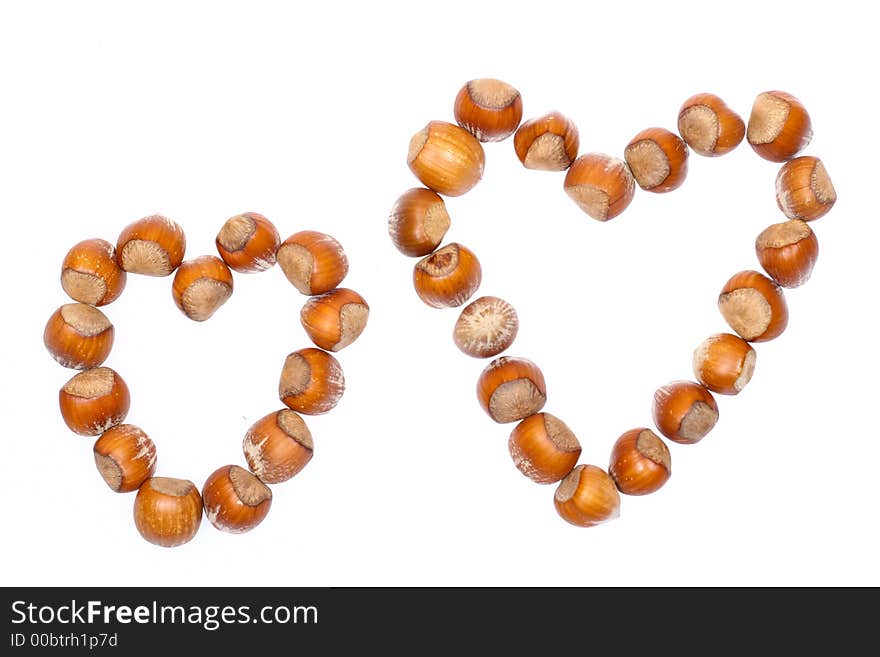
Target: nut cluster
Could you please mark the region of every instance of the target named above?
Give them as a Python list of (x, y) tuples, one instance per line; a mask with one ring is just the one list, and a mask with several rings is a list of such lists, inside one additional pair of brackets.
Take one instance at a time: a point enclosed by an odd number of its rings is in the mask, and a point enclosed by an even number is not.
[[(628, 142), (620, 158), (597, 152), (579, 154), (579, 130), (562, 114), (556, 111), (522, 122), (523, 98), (513, 86), (493, 78), (468, 81), (459, 91), (453, 107), (456, 124), (433, 120), (411, 139), (408, 164), (425, 187), (409, 189), (393, 204), (388, 225), (392, 243), (405, 256), (421, 258), (413, 268), (413, 285), (418, 296), (427, 306), (443, 309), (463, 306), (453, 329), (454, 344), (467, 356), (493, 359), (480, 373), (476, 388), (478, 402), (495, 423), (516, 423), (508, 439), (509, 452), (516, 469), (536, 483), (558, 483), (553, 501), (559, 515), (571, 524), (588, 528), (619, 516), (620, 494), (635, 496), (657, 492), (671, 476), (671, 454), (662, 436), (679, 445), (701, 441), (717, 423), (720, 410), (713, 394), (737, 395), (752, 378), (757, 357), (752, 343), (770, 341), (782, 334), (788, 323), (788, 310), (782, 288), (800, 286), (809, 279), (818, 255), (818, 241), (807, 223), (829, 212), (837, 196), (823, 163), (814, 156), (797, 156), (812, 138), (811, 121), (801, 102), (789, 94), (775, 90), (757, 96), (747, 125), (718, 95), (699, 93), (683, 102), (677, 117), (678, 134), (657, 126), (640, 131)], [(632, 202), (636, 187), (659, 194), (679, 189), (686, 179), (690, 151), (712, 158), (729, 153), (745, 139), (760, 156), (783, 165), (776, 178), (776, 202), (788, 221), (770, 226), (757, 237), (755, 249), (766, 275), (749, 269), (731, 276), (717, 297), (720, 313), (733, 332), (710, 335), (693, 352), (694, 381), (678, 380), (659, 387), (653, 397), (652, 416), (659, 435), (645, 426), (624, 432), (614, 444), (607, 469), (579, 462), (582, 446), (572, 429), (557, 417), (544, 411), (548, 393), (541, 369), (529, 359), (502, 354), (514, 343), (518, 329), (518, 316), (512, 305), (495, 295), (470, 300), (480, 288), (483, 270), (475, 253), (456, 241), (442, 244), (452, 224), (442, 196), (460, 196), (480, 181), (486, 163), (482, 143), (500, 141), (512, 135), (517, 157), (526, 169), (564, 172), (563, 191), (589, 216), (604, 223), (622, 214)]]
[[(59, 389), (59, 403), (63, 420), (73, 433), (97, 437), (93, 450), (97, 470), (110, 489), (120, 493), (135, 492), (134, 524), (145, 540), (164, 547), (180, 546), (195, 537), (203, 515), (219, 530), (238, 534), (255, 528), (266, 516), (273, 500), (269, 484), (284, 482), (300, 472), (313, 457), (313, 438), (302, 416), (328, 412), (337, 405), (346, 386), (340, 364), (332, 354), (354, 342), (365, 328), (370, 308), (358, 293), (338, 286), (348, 273), (348, 261), (342, 246), (333, 237), (316, 231), (301, 231), (282, 241), (274, 225), (263, 215), (249, 212), (227, 219), (215, 239), (219, 256), (204, 255), (185, 261), (185, 234), (178, 224), (157, 214), (134, 222), (124, 228), (115, 246), (101, 239), (88, 239), (73, 246), (62, 261), (61, 286), (74, 302), (62, 305), (49, 318), (44, 333), (44, 344), (54, 359), (66, 368), (81, 370)], [(301, 324), (315, 346), (291, 352), (284, 361), (279, 384), (279, 397), (284, 406), (254, 422), (243, 439), (243, 455), (248, 467), (225, 465), (209, 475), (201, 491), (190, 480), (156, 476), (157, 456), (155, 443), (141, 428), (125, 422), (131, 404), (127, 383), (113, 369), (103, 366), (113, 347), (114, 326), (99, 307), (110, 303), (121, 295), (129, 273), (160, 277), (173, 275), (171, 290), (174, 303), (187, 318), (199, 322), (207, 321), (231, 298), (235, 273), (261, 272), (278, 262), (295, 289), (309, 297), (301, 311)]]

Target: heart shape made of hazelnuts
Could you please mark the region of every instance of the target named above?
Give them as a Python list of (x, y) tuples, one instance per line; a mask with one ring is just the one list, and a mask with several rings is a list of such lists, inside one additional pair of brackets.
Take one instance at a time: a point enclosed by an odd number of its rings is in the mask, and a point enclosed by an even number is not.
[[(406, 256), (422, 258), (414, 265), (413, 284), (420, 299), (433, 308), (462, 307), (479, 289), (483, 272), (475, 252), (456, 242), (441, 245), (451, 224), (442, 195), (458, 197), (473, 188), (482, 177), (485, 159), (482, 143), (500, 141), (512, 136), (515, 153), (526, 169), (566, 172), (563, 187), (568, 196), (591, 218), (604, 222), (619, 216), (633, 200), (636, 185), (648, 192), (665, 193), (677, 189), (686, 179), (689, 150), (710, 158), (726, 154), (746, 138), (758, 156), (782, 164), (776, 179), (776, 203), (788, 220), (768, 227), (755, 240), (756, 255), (767, 275), (751, 270), (736, 273), (719, 291), (718, 307), (733, 332), (711, 335), (693, 353), (694, 381), (674, 381), (656, 390), (651, 413), (658, 432), (673, 442), (692, 445), (708, 434), (719, 418), (714, 394), (736, 395), (745, 387), (753, 373), (757, 355), (752, 344), (774, 339), (785, 330), (789, 316), (782, 288), (805, 284), (818, 257), (818, 242), (808, 223), (825, 215), (836, 202), (836, 193), (822, 161), (813, 156), (797, 156), (812, 140), (811, 118), (799, 100), (787, 93), (774, 90), (757, 95), (747, 124), (717, 96), (703, 92), (686, 100), (678, 111), (678, 135), (657, 126), (639, 132), (625, 147), (622, 160), (599, 152), (578, 155), (579, 135), (573, 122), (557, 111), (521, 123), (524, 107), (519, 90), (497, 79), (474, 79), (462, 86), (452, 106), (456, 124), (433, 120), (411, 138), (406, 162), (424, 187), (407, 190), (393, 205), (388, 226), (392, 243)], [(477, 398), (485, 412), (497, 423), (519, 422), (509, 435), (508, 448), (516, 468), (538, 484), (558, 483), (553, 500), (559, 516), (575, 526), (590, 527), (619, 516), (620, 494), (643, 495), (659, 490), (671, 476), (671, 455), (663, 439), (647, 426), (624, 431), (613, 446), (607, 470), (593, 464), (578, 464), (582, 449), (573, 431), (561, 419), (542, 411), (548, 396), (542, 370), (525, 358), (502, 356), (490, 362), (478, 378)], [(452, 338), (462, 352), (476, 358), (494, 358), (512, 346), (519, 326), (516, 310), (500, 297), (482, 296), (464, 307), (455, 325)]]
[[(313, 438), (302, 416), (326, 413), (337, 405), (346, 386), (342, 368), (331, 352), (337, 352), (354, 342), (366, 327), (370, 307), (358, 293), (339, 286), (348, 273), (348, 260), (340, 243), (328, 234), (308, 230), (295, 233), (282, 242), (274, 225), (263, 215), (249, 212), (227, 219), (215, 239), (218, 256), (205, 255), (185, 261), (186, 239), (180, 225), (160, 215), (149, 216), (125, 226), (115, 246), (102, 239), (87, 239), (73, 246), (62, 261), (61, 287), (76, 302), (63, 305), (51, 315), (44, 332), (44, 343), (54, 359), (66, 368), (82, 370), (63, 385), (58, 395), (62, 417), (73, 433), (98, 437), (92, 449), (97, 469), (111, 490), (121, 493), (137, 491), (134, 503), (134, 520), (139, 533), (148, 541), (166, 548), (184, 544), (196, 536), (203, 512), (217, 529), (236, 534), (254, 529), (267, 515), (273, 498), (269, 485), (286, 481), (301, 471), (313, 456)], [(296, 350), (286, 357), (279, 381), (279, 397), (286, 407), (267, 414), (251, 426), (243, 439), (243, 455), (248, 468), (225, 464), (210, 475), (200, 491), (191, 480), (156, 476), (156, 445), (140, 427), (124, 423), (130, 407), (129, 387), (118, 373), (103, 365), (114, 343), (114, 326), (100, 308), (117, 299), (125, 288), (127, 273), (164, 278), (173, 273), (172, 298), (183, 314), (197, 322), (207, 321), (232, 295), (233, 273), (261, 273), (278, 263), (291, 284), (308, 298), (299, 317), (314, 346)]]

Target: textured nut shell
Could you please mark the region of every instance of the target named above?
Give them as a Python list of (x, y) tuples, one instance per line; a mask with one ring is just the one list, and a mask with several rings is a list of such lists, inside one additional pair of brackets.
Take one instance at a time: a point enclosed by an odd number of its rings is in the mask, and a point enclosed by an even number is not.
[(681, 186), (686, 177), (688, 168), (688, 149), (684, 142), (676, 135), (662, 128), (649, 128), (637, 134), (625, 149), (625, 159), (634, 178), (642, 189), (657, 193), (662, 193), (674, 190)]
[(518, 332), (518, 316), (512, 305), (502, 299), (492, 296), (485, 296), (477, 299), (464, 308), (456, 322), (453, 332), (454, 343), (464, 353), (475, 358), (484, 358), (496, 356), (511, 346)]
[(652, 408), (653, 420), (658, 430), (669, 439), (681, 444), (693, 444), (704, 438), (717, 422), (719, 414), (717, 404), (711, 393), (702, 385), (689, 381), (675, 381), (659, 388), (654, 394)]
[(185, 235), (181, 227), (175, 222), (161, 215), (152, 215), (131, 223), (123, 229), (117, 241), (116, 254), (119, 266), (127, 272), (159, 277), (169, 275), (182, 263), (186, 247)]
[(750, 342), (762, 342), (771, 340), (779, 336), (787, 326), (789, 315), (786, 302), (780, 287), (772, 280), (755, 271), (742, 271), (732, 276), (722, 289), (718, 299), (718, 305), (724, 319), (739, 336)]
[(349, 265), (347, 257), (341, 244), (332, 236), (316, 231), (306, 230), (291, 235), (278, 247), (277, 260), (287, 278), (300, 293), (307, 295), (317, 295), (329, 292), (338, 286), (349, 272)]
[(522, 119), (522, 100), (519, 92), (509, 84), (499, 80), (488, 78), (472, 80), (465, 84), (458, 93), (454, 105), (454, 115), (458, 124), (482, 142), (495, 142), (503, 140), (513, 134)]
[(823, 217), (833, 206), (837, 198), (836, 192), (822, 161), (818, 158), (810, 156), (803, 156), (791, 160), (781, 167), (776, 179), (776, 193), (777, 205), (788, 218), (810, 221)]
[(411, 139), (407, 161), (411, 170), (425, 186), (441, 194), (449, 196), (459, 196), (473, 188), (482, 177), (485, 161), (483, 149), (479, 141), (466, 130), (456, 125), (439, 121), (432, 121)]
[(127, 275), (117, 262), (115, 246), (104, 240), (95, 238), (82, 241), (73, 246), (66, 255), (62, 263), (61, 284), (65, 292), (76, 301), (96, 306), (102, 306), (110, 303), (120, 296), (126, 285)]
[(789, 288), (797, 287), (809, 280), (819, 252), (818, 240), (809, 226), (801, 220), (793, 220), (772, 225), (763, 231), (756, 239), (756, 253), (762, 267), (779, 285)]
[(366, 326), (369, 313), (369, 307), (364, 299), (355, 291), (345, 288), (338, 288), (322, 295), (310, 298), (304, 305), (300, 314), (301, 323), (312, 341), (320, 348), (330, 351), (339, 351), (354, 342), (361, 334)]
[(671, 475), (671, 456), (665, 443), (648, 428), (638, 428), (626, 432), (618, 438), (612, 450), (608, 471), (621, 493), (636, 496), (649, 494), (657, 491), (667, 482)]
[(44, 331), (44, 345), (55, 360), (64, 367), (81, 370), (95, 368), (102, 364), (110, 354), (114, 339), (114, 327), (99, 309), (80, 303), (64, 304), (50, 316)]
[(693, 367), (696, 378), (704, 386), (713, 392), (730, 395), (738, 394), (747, 385), (754, 371), (756, 356), (754, 349), (740, 337), (730, 334), (725, 333), (709, 336), (694, 352)]
[(172, 285), (172, 295), (175, 303), (184, 315), (195, 321), (206, 321), (230, 298), (234, 287), (232, 273), (224, 262), (216, 256), (202, 256), (182, 263), (175, 273)]
[(552, 112), (543, 116), (523, 122), (514, 135), (514, 148), (518, 158), (526, 168), (534, 170), (555, 171), (565, 171), (577, 157), (579, 146), (579, 135), (576, 126), (567, 118), (558, 112)]
[(534, 363), (524, 358), (510, 357), (500, 357), (489, 363), (480, 375), (477, 385), (477, 397), (482, 407), (493, 420), (499, 423), (507, 423), (521, 420), (540, 411), (546, 402), (546, 386), (542, 372)]
[(156, 446), (144, 431), (132, 424), (123, 424), (112, 428), (105, 432), (98, 438), (93, 447), (93, 453), (97, 469), (108, 486), (115, 492), (124, 493), (136, 490), (153, 475), (156, 467)]
[(215, 240), (217, 250), (224, 262), (232, 269), (241, 273), (251, 273), (269, 270), (276, 262), (276, 255), (280, 242), (280, 236), (274, 225), (263, 215), (253, 212), (247, 212), (228, 219), (221, 228)]
[(71, 431), (81, 435), (96, 436), (121, 423), (125, 418), (130, 406), (129, 390), (123, 379), (111, 369), (106, 367), (100, 367), (80, 372), (73, 377), (59, 390), (59, 401), (62, 417)]
[(451, 243), (419, 261), (413, 268), (413, 284), (416, 292), (421, 300), (428, 305), (435, 308), (458, 307), (465, 303), (478, 289), (482, 279), (481, 265), (473, 252), (468, 248), (456, 243)]
[(554, 495), (555, 508), (561, 517), (571, 524), (581, 527), (591, 527), (619, 517), (620, 498), (618, 490), (612, 478), (602, 469), (593, 465), (579, 465), (561, 481)]
[(687, 145), (700, 155), (713, 157), (722, 155), (731, 151), (741, 142), (745, 135), (745, 124), (740, 116), (731, 110), (722, 99), (713, 94), (701, 93), (693, 96), (685, 101), (679, 111), (678, 128), (680, 134)]
[(591, 153), (578, 157), (572, 164), (565, 177), (564, 188), (569, 197), (589, 216), (599, 221), (607, 221), (617, 216), (627, 208), (633, 199), (635, 188), (635, 181), (628, 167), (624, 161), (599, 153)]
[(790, 94), (780, 91), (772, 91), (759, 94), (754, 102), (747, 129), (747, 138), (754, 151), (765, 159), (775, 162), (783, 162), (790, 159), (808, 145), (812, 136), (811, 120), (806, 110), (800, 101)]
[(304, 348), (288, 355), (283, 366), (279, 384), (279, 397), (284, 404), (295, 411), (310, 415), (324, 414), (335, 407), (344, 393), (345, 383), (343, 371), (339, 363), (331, 354), (316, 348)]
[(574, 468), (581, 453), (581, 447), (577, 438), (567, 425), (560, 419), (548, 413), (537, 413), (522, 420), (509, 435), (508, 448), (515, 466), (525, 475), (537, 483), (545, 484), (558, 482)]
[(451, 221), (442, 197), (434, 191), (424, 188), (413, 188), (408, 190), (397, 199), (390, 213), (388, 227), (390, 238), (397, 249), (406, 256), (421, 257), (432, 253), (442, 241), (451, 225)]
[(243, 533), (251, 530), (261, 523), (268, 513), (271, 506), (272, 496), (271, 490), (255, 475), (236, 465), (227, 465), (218, 469), (209, 476), (203, 488), (202, 497), (206, 516), (213, 526), (222, 531), (232, 533)]
[(198, 490), (191, 481), (161, 477), (153, 477), (144, 482), (140, 487), (134, 503), (134, 518), (136, 527), (143, 538), (151, 543), (164, 547), (174, 547), (184, 544), (192, 539), (198, 531), (202, 516), (202, 501)]
[(311, 434), (306, 424), (298, 414), (291, 410), (284, 409), (266, 415), (250, 427), (243, 441), (243, 450), (250, 470), (265, 483), (279, 483), (290, 479), (302, 470), (313, 457), (313, 442)]

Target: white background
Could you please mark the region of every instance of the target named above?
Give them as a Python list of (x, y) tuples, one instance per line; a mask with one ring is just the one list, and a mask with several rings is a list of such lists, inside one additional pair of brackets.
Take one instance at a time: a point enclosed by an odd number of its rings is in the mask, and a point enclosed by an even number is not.
[[(703, 3), (506, 3), (231, 3), (9, 2), (0, 9), (0, 188), (4, 242), (0, 462), (0, 583), (8, 585), (633, 585), (879, 585), (877, 347), (876, 50), (872, 21), (844, 3), (766, 3), (730, 11)], [(816, 136), (806, 152), (823, 157), (841, 199), (829, 215), (813, 223), (821, 253), (811, 282), (787, 294), (792, 318), (785, 335), (758, 348), (756, 377), (740, 396), (719, 398), (721, 420), (712, 434), (695, 446), (672, 445), (673, 477), (651, 497), (623, 499), (620, 519), (589, 531), (568, 526), (553, 511), (553, 486), (536, 486), (517, 472), (506, 450), (510, 426), (495, 425), (478, 406), (473, 389), (483, 363), (459, 354), (450, 337), (457, 310), (430, 310), (411, 291), (411, 261), (393, 249), (386, 232), (387, 213), (398, 194), (417, 184), (404, 162), (409, 138), (430, 119), (451, 120), (454, 95), (467, 79), (488, 76), (503, 78), (522, 91), (526, 118), (558, 108), (579, 125), (582, 149), (620, 154), (633, 134), (654, 124), (674, 129), (679, 104), (693, 93), (711, 90), (747, 118), (755, 94), (780, 88), (800, 97), (812, 115)], [(365, 335), (339, 355), (349, 386), (336, 411), (307, 420), (316, 440), (315, 458), (296, 479), (278, 486), (267, 521), (246, 536), (223, 535), (204, 521), (197, 538), (180, 549), (160, 549), (141, 540), (131, 520), (132, 495), (111, 494), (94, 470), (90, 439), (69, 434), (57, 410), (57, 389), (73, 374), (54, 363), (41, 344), (45, 320), (66, 298), (58, 282), (61, 258), (74, 242), (98, 235), (114, 242), (124, 224), (155, 211), (169, 215), (186, 229), (189, 256), (214, 252), (213, 239), (226, 217), (248, 210), (267, 214), (284, 236), (306, 228), (332, 233), (346, 246), (353, 269), (345, 284), (362, 292), (373, 308)], [(484, 265), (483, 293), (504, 296), (518, 308), (522, 331), (510, 353), (534, 359), (548, 378), (548, 405), (581, 437), (584, 461), (605, 466), (613, 440), (626, 429), (649, 424), (653, 389), (671, 379), (690, 378), (691, 351), (706, 335), (726, 329), (714, 303), (719, 289), (733, 272), (758, 266), (752, 248), (758, 231), (783, 219), (773, 199), (777, 166), (761, 159), (745, 144), (723, 158), (690, 157), (690, 175), (681, 190), (661, 196), (638, 192), (628, 211), (605, 225), (586, 217), (562, 192), (563, 175), (524, 170), (509, 141), (488, 145), (485, 178), (469, 195), (447, 201), (453, 224), (448, 237), (472, 247)], [(206, 324), (191, 323), (172, 305), (169, 280), (130, 276), (123, 298), (105, 309), (118, 331), (109, 365), (120, 372), (133, 391), (129, 421), (142, 426), (158, 444), (159, 474), (202, 481), (219, 465), (242, 462), (240, 439), (253, 421), (280, 406), (275, 393), (284, 355), (309, 343), (298, 321), (301, 298), (278, 271), (236, 277), (233, 298)]]

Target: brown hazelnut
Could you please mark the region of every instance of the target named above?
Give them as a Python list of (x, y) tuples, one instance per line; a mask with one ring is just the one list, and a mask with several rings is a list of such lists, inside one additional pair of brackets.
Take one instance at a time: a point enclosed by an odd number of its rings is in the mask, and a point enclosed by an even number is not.
[(629, 495), (643, 495), (653, 493), (663, 486), (671, 475), (671, 458), (668, 448), (661, 438), (645, 427), (626, 431), (616, 442), (612, 450), (608, 472), (620, 492)]
[(574, 468), (560, 483), (556, 490), (554, 497), (555, 508), (561, 517), (571, 524), (581, 527), (591, 527), (619, 517), (620, 498), (618, 490), (612, 478), (598, 466), (581, 464)]
[(195, 321), (206, 321), (229, 299), (233, 291), (233, 277), (228, 267), (221, 259), (214, 256), (201, 256), (191, 260), (183, 262), (175, 273), (172, 286), (172, 293), (175, 304), (187, 317)]
[(186, 543), (194, 537), (200, 526), (203, 509), (201, 497), (198, 490), (191, 481), (162, 477), (152, 477), (144, 482), (138, 490), (134, 505), (134, 518), (136, 527), (143, 538), (151, 543), (164, 547), (175, 547)]
[(222, 531), (232, 533), (243, 533), (251, 530), (261, 523), (268, 513), (272, 503), (272, 492), (260, 479), (250, 472), (236, 465), (228, 465), (220, 468), (209, 476), (202, 490), (202, 498), (206, 516), (213, 526)]
[(300, 316), (302, 324), (310, 338), (321, 349), (337, 352), (354, 342), (362, 333), (367, 323), (369, 312), (369, 307), (364, 299), (355, 291), (345, 288), (338, 288), (322, 295), (309, 298), (301, 310)]
[(465, 303), (477, 290), (481, 282), (482, 272), (478, 259), (471, 250), (457, 243), (450, 243), (415, 264), (413, 274), (413, 282), (416, 292), (423, 302), (434, 308), (457, 307)]
[(733, 330), (747, 342), (762, 342), (771, 340), (779, 336), (786, 328), (788, 321), (788, 308), (781, 288), (772, 280), (755, 271), (743, 271), (736, 274), (725, 284), (718, 298), (718, 305), (722, 315)]
[(462, 352), (472, 357), (481, 358), (494, 357), (511, 346), (518, 332), (518, 316), (513, 306), (498, 297), (486, 296), (477, 299), (463, 309), (454, 327), (453, 338), (456, 345)]
[(649, 128), (637, 134), (625, 149), (625, 160), (636, 182), (643, 190), (659, 193), (671, 191), (681, 186), (687, 174), (688, 164), (688, 149), (684, 142), (676, 135), (662, 128)]
[(131, 424), (121, 424), (106, 431), (98, 438), (93, 447), (93, 453), (96, 466), (105, 483), (115, 492), (125, 493), (137, 490), (148, 478), (152, 477), (156, 467), (156, 448), (153, 442), (143, 430)]
[(562, 171), (567, 170), (577, 156), (579, 145), (579, 133), (573, 122), (558, 112), (552, 112), (543, 116), (523, 122), (514, 134), (514, 148), (519, 159), (526, 168), (534, 170), (553, 171)]
[(809, 144), (812, 136), (811, 120), (806, 110), (799, 100), (786, 92), (778, 91), (770, 91), (759, 94), (754, 102), (747, 130), (747, 139), (754, 150), (763, 158), (773, 162), (783, 162), (789, 160)]
[(128, 388), (123, 379), (111, 369), (106, 367), (99, 367), (81, 372), (70, 379), (59, 391), (59, 401), (62, 417), (71, 431), (81, 435), (96, 436), (123, 422), (130, 408), (130, 397)]
[(324, 414), (335, 407), (342, 396), (345, 388), (345, 380), (341, 366), (331, 354), (316, 348), (305, 348), (289, 354), (285, 361), (280, 378), (279, 387), (279, 397), (284, 404), (295, 411), (310, 415)]
[(243, 450), (250, 470), (265, 483), (270, 484), (283, 482), (293, 477), (305, 467), (313, 456), (313, 442), (311, 434), (303, 419), (292, 410), (284, 409), (266, 415), (251, 426), (243, 441)]
[(117, 260), (121, 268), (130, 273), (161, 277), (169, 275), (183, 262), (186, 245), (185, 235), (181, 227), (173, 221), (161, 215), (153, 215), (134, 222), (125, 227), (118, 238), (116, 250)]
[(456, 125), (439, 121), (432, 121), (423, 129), (414, 135), (410, 142), (407, 163), (414, 174), (425, 186), (441, 194), (449, 196), (460, 196), (474, 187), (482, 177), (485, 161), (483, 149), (479, 141), (466, 130)]
[(511, 433), (508, 443), (509, 451), (515, 465), (523, 474), (537, 483), (543, 484), (556, 482), (568, 475), (575, 466), (581, 453), (581, 446), (576, 436), (562, 420), (548, 413), (536, 413), (522, 420)]
[(776, 197), (778, 206), (788, 218), (809, 221), (822, 217), (832, 208), (838, 197), (822, 161), (818, 158), (810, 156), (803, 156), (792, 159), (781, 167), (776, 179)]
[(306, 230), (291, 235), (278, 247), (277, 260), (288, 280), (300, 293), (311, 296), (329, 292), (338, 286), (347, 275), (349, 268), (348, 260), (341, 244), (332, 236), (316, 231)]
[(685, 143), (698, 154), (712, 157), (722, 155), (731, 151), (741, 142), (745, 134), (745, 125), (741, 117), (727, 106), (722, 99), (715, 95), (707, 93), (701, 93), (693, 96), (685, 101), (679, 111), (678, 122), (678, 130)]
[(660, 432), (669, 439), (681, 444), (692, 444), (702, 440), (715, 425), (719, 416), (717, 404), (711, 393), (702, 385), (688, 381), (674, 381), (659, 388), (654, 394), (652, 411), (654, 422)]
[(629, 168), (624, 161), (599, 153), (590, 153), (579, 157), (573, 162), (566, 175), (564, 183), (565, 191), (578, 206), (591, 217), (600, 221), (607, 221), (619, 215), (628, 207), (634, 196), (635, 183)]
[(52, 314), (44, 330), (44, 344), (54, 359), (64, 367), (81, 370), (94, 368), (102, 364), (109, 355), (114, 341), (114, 328), (105, 314), (96, 308), (82, 303), (64, 304)]
[(220, 256), (227, 265), (236, 272), (245, 273), (261, 272), (270, 269), (276, 263), (276, 253), (280, 244), (280, 236), (274, 225), (263, 215), (253, 212), (247, 212), (232, 217), (225, 222), (216, 237), (215, 243)]
[(749, 343), (737, 336), (725, 333), (711, 336), (698, 346), (693, 355), (693, 367), (696, 378), (704, 386), (713, 392), (730, 395), (738, 394), (746, 386), (754, 372), (756, 353)]
[(818, 240), (808, 224), (800, 220), (792, 220), (772, 225), (759, 234), (756, 240), (756, 253), (762, 268), (781, 286), (791, 288), (800, 286), (809, 279), (818, 256)]
[(454, 113), (457, 123), (482, 142), (495, 142), (503, 140), (513, 134), (522, 119), (522, 100), (519, 92), (509, 84), (496, 79), (485, 78), (468, 81), (459, 91), (454, 104)]
[(499, 357), (489, 363), (480, 375), (477, 386), (477, 396), (482, 407), (495, 422), (507, 423), (521, 420), (540, 411), (546, 402), (546, 388), (543, 374), (534, 363), (524, 358), (508, 357)]
[(75, 301), (96, 306), (102, 306), (110, 303), (120, 296), (126, 285), (127, 273), (118, 265), (116, 250), (113, 245), (102, 239), (88, 239), (78, 243), (70, 249), (63, 260), (61, 278), (62, 289)]
[(392, 242), (399, 251), (405, 255), (415, 257), (421, 257), (432, 253), (442, 241), (450, 226), (451, 222), (443, 199), (434, 191), (423, 188), (412, 188), (399, 197), (392, 208), (389, 219), (388, 228)]

